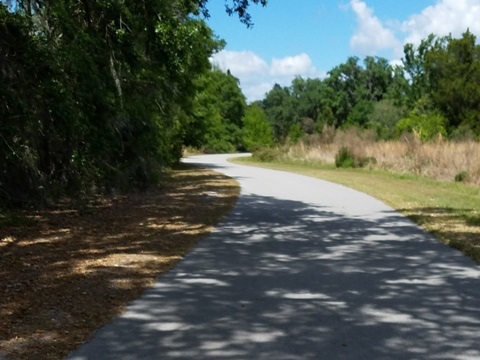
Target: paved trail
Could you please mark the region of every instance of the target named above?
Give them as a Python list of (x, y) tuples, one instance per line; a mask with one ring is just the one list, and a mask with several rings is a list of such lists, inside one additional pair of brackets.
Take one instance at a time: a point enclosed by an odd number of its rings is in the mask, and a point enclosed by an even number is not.
[(98, 332), (93, 339), (70, 356), (69, 360), (112, 359), (258, 359), (262, 360), (345, 359), (359, 360), (396, 359), (480, 359), (480, 267), (459, 253), (438, 242), (386, 205), (366, 195), (338, 185), (298, 175), (231, 164), (226, 162), (226, 156), (190, 157), (187, 162), (200, 163), (237, 178), (242, 187), (241, 197), (233, 211), (212, 234), (140, 299), (131, 304), (124, 315)]

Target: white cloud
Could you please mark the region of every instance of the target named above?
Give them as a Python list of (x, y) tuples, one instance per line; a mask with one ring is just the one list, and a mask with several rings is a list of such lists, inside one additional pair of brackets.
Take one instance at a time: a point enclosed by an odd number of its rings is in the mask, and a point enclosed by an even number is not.
[(231, 73), (240, 80), (240, 86), (248, 101), (260, 100), (264, 98), (265, 94), (271, 90), (275, 83), (284, 86), (289, 86), (295, 76), (310, 77), (321, 77), (326, 76), (315, 69), (309, 56), (304, 53), (279, 59), (273, 58), (270, 64), (251, 51), (221, 51), (213, 56), (211, 61), (224, 71), (230, 70)]
[(350, 0), (349, 8), (353, 10), (356, 15), (357, 27), (350, 41), (350, 48), (360, 56), (371, 55), (376, 55), (380, 52), (391, 51), (391, 59), (398, 61), (403, 56), (403, 44), (410, 43), (417, 45), (431, 34), (442, 36), (450, 34), (454, 37), (459, 37), (468, 29), (479, 38), (480, 36), (480, 0), (438, 0), (435, 4), (424, 9), (421, 13), (411, 15), (405, 22), (389, 19), (384, 22), (374, 15), (373, 9), (368, 6), (366, 1), (356, 0)]
[(237, 76), (251, 74), (268, 71), (268, 64), (262, 59), (252, 52), (250, 51), (243, 51), (239, 52), (233, 51), (222, 51), (212, 56), (212, 62), (218, 65), (222, 69), (229, 70)]
[(273, 59), (272, 62), (270, 71), (272, 75), (287, 76), (291, 76), (312, 74), (316, 71), (309, 56), (304, 53), (296, 56), (286, 57), (282, 59)]
[(425, 38), (432, 33), (439, 36), (447, 35), (451, 33), (453, 37), (458, 37), (469, 28), (472, 33), (480, 36), (480, 2), (477, 0), (443, 0), (434, 5), (427, 7), (419, 14), (415, 14), (402, 24), (402, 31), (406, 34), (405, 43), (419, 44), (421, 40)]
[(378, 51), (392, 49), (398, 47), (400, 43), (391, 30), (385, 27), (379, 19), (375, 17), (372, 8), (367, 7), (366, 3), (359, 0), (351, 0), (350, 5), (357, 17), (357, 28), (350, 41), (350, 47), (361, 55), (374, 55), (378, 53)]

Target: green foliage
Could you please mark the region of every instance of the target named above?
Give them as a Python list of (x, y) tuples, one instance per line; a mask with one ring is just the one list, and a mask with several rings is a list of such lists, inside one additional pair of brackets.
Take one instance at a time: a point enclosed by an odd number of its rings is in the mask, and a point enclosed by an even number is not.
[(208, 132), (205, 138), (205, 142), (202, 146), (206, 153), (225, 153), (234, 152), (235, 148), (233, 144), (232, 134), (230, 133), (228, 128), (223, 119), (218, 112), (214, 117), (210, 119), (208, 128)]
[[(231, 76), (220, 79), (222, 99), (219, 111), (205, 105), (209, 99), (196, 100), (199, 78), (210, 70), (209, 57), (223, 46), (199, 15), (207, 15), (206, 0), (172, 0), (73, 2), (32, 0), (18, 1), (0, 2), (0, 167), (0, 202), (19, 205), (44, 204), (65, 193), (77, 194), (94, 189), (142, 189), (156, 182), (162, 169), (180, 160), (183, 143), (213, 141), (213, 134), (220, 134), (220, 142), (212, 147), (229, 150), (242, 145), (241, 128), (245, 101), (238, 89), (238, 81)], [(225, 3), (229, 12), (238, 14), (241, 21), (251, 25), (251, 19), (247, 9), (250, 4), (267, 4), (264, 0), (232, 0)], [(229, 124), (219, 123), (218, 112)]]
[(285, 140), (287, 138), (290, 127), (294, 124), (295, 112), (294, 103), (294, 99), (289, 89), (285, 87), (275, 84), (271, 91), (266, 96), (262, 103), (264, 109), (267, 115), (268, 120), (272, 125), (275, 140), (280, 142)]
[(480, 135), (480, 113), (478, 105), (480, 101), (480, 45), (476, 45), (476, 37), (468, 31), (459, 39), (453, 39), (449, 38), (441, 45), (432, 50), (427, 54), (425, 62), (426, 72), (431, 83), (431, 97), (434, 104), (448, 120), (448, 127), (451, 133), (460, 126), (468, 127), (473, 130), (476, 135)]
[(336, 167), (347, 168), (356, 167), (356, 164), (355, 157), (352, 151), (347, 147), (341, 147), (335, 157), (335, 163)]
[(420, 113), (412, 112), (410, 116), (399, 121), (396, 126), (397, 128), (397, 134), (408, 132), (417, 134), (421, 140), (425, 141), (434, 140), (440, 136), (445, 137), (446, 133), (445, 126), (446, 128), (447, 121), (440, 113)]
[(301, 126), (297, 124), (292, 124), (289, 130), (288, 137), (292, 143), (296, 144), (304, 135), (304, 131), (303, 133)]
[(329, 106), (325, 106), (322, 110), (321, 112), (318, 116), (316, 121), (315, 126), (317, 132), (321, 133), (326, 126), (335, 126), (336, 122), (336, 118), (332, 110)]
[(191, 121), (188, 126), (184, 128), (185, 145), (204, 149), (207, 153), (220, 153), (231, 152), (244, 149), (243, 130), (246, 105), (245, 98), (240, 89), (238, 80), (229, 73), (231, 72), (224, 73), (217, 68), (207, 72), (197, 80), (198, 93), (193, 104), (193, 111), (191, 117)]
[(464, 182), (468, 180), (469, 176), (468, 172), (464, 171), (461, 172), (455, 175), (454, 180), (457, 182)]
[(252, 103), (246, 110), (243, 119), (242, 140), (246, 150), (251, 151), (261, 147), (269, 147), (273, 145), (273, 133), (272, 128), (263, 109), (261, 107), (259, 103)]
[(365, 127), (372, 129), (376, 132), (378, 138), (384, 140), (392, 139), (396, 132), (396, 125), (405, 115), (405, 109), (396, 105), (394, 100), (385, 99), (373, 104), (373, 110), (368, 116), (368, 122)]
[[(357, 57), (350, 57), (346, 62), (337, 66), (331, 70), (325, 80), (296, 78), (292, 82), (291, 87), (282, 87), (277, 85), (266, 95), (263, 106), (274, 129), (274, 133), (276, 141), (285, 141), (292, 126), (300, 126), (304, 133), (321, 132), (325, 126), (332, 126), (341, 127), (347, 125), (354, 125), (364, 127), (368, 126), (370, 116), (375, 108), (375, 104), (390, 97), (395, 97), (395, 103), (400, 107), (405, 101), (407, 83), (400, 68), (393, 68), (386, 59), (377, 57), (367, 57), (361, 66)], [(312, 126), (311, 121), (306, 119), (313, 119), (314, 125)]]
[(348, 125), (354, 125), (362, 127), (365, 127), (368, 121), (369, 117), (374, 111), (374, 103), (370, 101), (362, 100), (357, 102), (348, 115), (346, 123)]
[(298, 119), (317, 119), (324, 107), (328, 102), (327, 86), (321, 79), (305, 79), (298, 77), (293, 80), (290, 88), (290, 92), (293, 99), (292, 100), (296, 115), (294, 120), (298, 123)]
[(333, 90), (332, 109), (337, 119), (337, 126), (343, 126), (347, 121), (348, 116), (358, 101), (366, 97), (367, 91), (364, 80), (364, 72), (362, 68), (358, 63), (359, 59), (356, 57), (350, 57), (345, 63), (341, 64), (334, 68), (329, 72), (329, 76), (326, 80), (328, 86)]
[(364, 67), (363, 74), (366, 90), (366, 95), (364, 100), (371, 101), (378, 101), (382, 100), (391, 87), (394, 80), (392, 73), (394, 73), (394, 69), (385, 58), (367, 56), (364, 61)]

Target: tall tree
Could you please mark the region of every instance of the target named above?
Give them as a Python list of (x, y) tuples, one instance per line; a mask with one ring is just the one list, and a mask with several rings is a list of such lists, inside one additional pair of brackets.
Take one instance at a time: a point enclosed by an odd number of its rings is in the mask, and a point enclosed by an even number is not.
[(298, 77), (292, 81), (291, 89), (292, 95), (296, 100), (296, 104), (295, 104), (297, 115), (301, 120), (307, 118), (316, 121), (322, 110), (324, 102), (324, 92), (326, 85), (319, 79), (305, 79)]
[(294, 104), (294, 99), (291, 94), (289, 88), (280, 86), (279, 84), (275, 84), (271, 91), (269, 91), (263, 101), (263, 105), (269, 121), (272, 125), (274, 133), (274, 136), (277, 141), (281, 141), (285, 140), (292, 125), (296, 124), (295, 120), (296, 118)]
[(377, 57), (367, 56), (364, 61), (365, 70), (364, 74), (366, 89), (366, 100), (373, 101), (381, 101), (387, 92), (393, 80), (392, 76), (394, 69), (385, 58)]
[(269, 123), (265, 112), (262, 108), (260, 103), (255, 102), (247, 107), (243, 120), (242, 139), (247, 151), (253, 151), (261, 147), (267, 147), (273, 145), (273, 130), (270, 123)]
[(423, 97), (428, 95), (430, 88), (429, 78), (427, 76), (425, 67), (426, 63), (427, 54), (435, 49), (441, 48), (444, 43), (448, 41), (450, 37), (439, 38), (432, 34), (427, 37), (428, 38), (423, 39), (417, 47), (410, 43), (404, 46), (404, 58), (402, 59), (403, 67), (407, 75), (410, 82), (409, 99), (409, 105), (413, 107), (415, 103)]
[(328, 73), (329, 75), (326, 81), (328, 86), (333, 90), (335, 97), (334, 103), (332, 109), (337, 120), (337, 124), (341, 126), (347, 122), (349, 115), (357, 104), (358, 103), (366, 98), (367, 92), (364, 69), (358, 64), (359, 59), (356, 57), (349, 57), (346, 62), (335, 67)]
[(186, 129), (186, 145), (190, 145), (196, 147), (202, 147), (209, 152), (228, 152), (243, 149), (241, 130), (246, 107), (246, 103), (245, 98), (239, 86), (239, 81), (230, 72), (224, 73), (219, 68), (215, 68), (202, 76), (199, 80), (199, 91), (195, 99), (193, 116), (194, 122)]
[(449, 39), (444, 46), (435, 48), (428, 53), (425, 61), (426, 73), (431, 84), (431, 97), (434, 104), (448, 120), (450, 132), (460, 127), (473, 130), (476, 135), (480, 135), (480, 45), (476, 45), (476, 36), (467, 30), (460, 39)]

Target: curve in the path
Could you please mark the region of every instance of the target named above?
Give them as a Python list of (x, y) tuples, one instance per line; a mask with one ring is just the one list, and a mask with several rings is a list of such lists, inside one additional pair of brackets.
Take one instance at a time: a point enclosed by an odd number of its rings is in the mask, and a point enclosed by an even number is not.
[(480, 359), (480, 269), (468, 258), (438, 242), (407, 219), (374, 198), (342, 186), (299, 175), (232, 164), (227, 162), (227, 156), (191, 157), (185, 161), (213, 168), (237, 179), (242, 187), (241, 197), (232, 212), (213, 233), (140, 299), (131, 304), (123, 316), (99, 331), (92, 340), (69, 356), (70, 360), (105, 359), (232, 359), (287, 360), (314, 359), (399, 359)]

